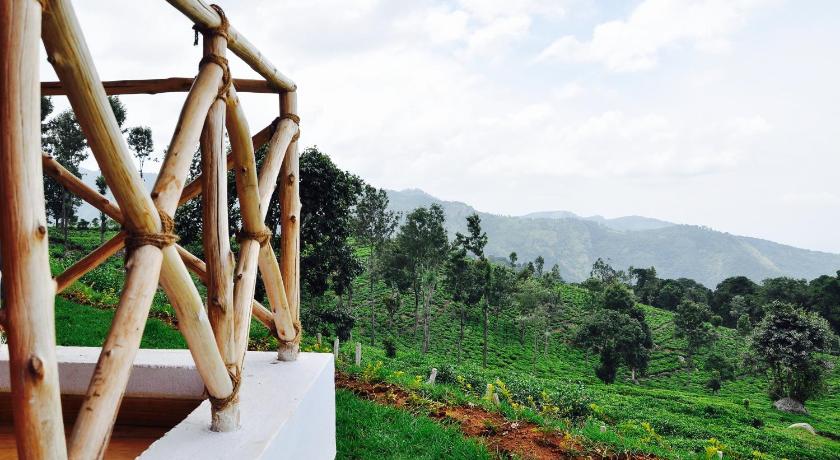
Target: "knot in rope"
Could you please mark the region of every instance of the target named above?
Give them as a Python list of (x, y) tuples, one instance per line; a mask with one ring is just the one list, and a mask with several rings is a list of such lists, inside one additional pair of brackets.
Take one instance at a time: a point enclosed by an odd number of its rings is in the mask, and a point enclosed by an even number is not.
[(231, 393), (227, 398), (216, 398), (211, 395), (208, 398), (211, 404), (213, 411), (217, 413), (223, 410), (232, 404), (238, 401), (238, 395), (240, 387), (241, 378), (239, 373), (235, 373), (229, 370), (228, 372), (230, 376), (233, 386)]
[(211, 4), (210, 7), (216, 11), (220, 15), (221, 22), (219, 26), (212, 28), (203, 27), (197, 24), (193, 25), (194, 35), (194, 46), (198, 46), (198, 38), (199, 32), (206, 35), (209, 34), (223, 37), (225, 40), (229, 40), (229, 22), (222, 8), (216, 4)]
[(223, 70), (222, 85), (217, 96), (220, 99), (226, 99), (228, 91), (230, 88), (232, 83), (227, 58), (215, 54), (208, 54), (203, 57), (199, 63), (199, 70), (207, 63), (213, 63), (219, 66)]
[(243, 229), (240, 230), (237, 234), (237, 238), (240, 243), (245, 240), (253, 240), (257, 241), (260, 245), (262, 247), (269, 243), (272, 236), (272, 232), (264, 225), (261, 229), (255, 232), (249, 232)]
[(280, 120), (284, 119), (288, 119), (293, 121), (294, 123), (299, 125), (300, 123), (300, 117), (297, 115), (293, 113), (285, 113), (281, 115)]
[(143, 246), (149, 245), (154, 246), (160, 249), (175, 244), (180, 238), (174, 233), (175, 225), (173, 218), (159, 208), (157, 209), (161, 222), (161, 231), (156, 233), (141, 231), (127, 231), (128, 234), (125, 241), (125, 245), (127, 249), (134, 249)]

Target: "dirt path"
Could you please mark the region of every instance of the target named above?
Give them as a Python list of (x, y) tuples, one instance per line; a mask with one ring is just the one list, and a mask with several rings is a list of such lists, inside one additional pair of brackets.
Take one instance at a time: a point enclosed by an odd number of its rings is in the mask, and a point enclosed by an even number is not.
[[(651, 460), (656, 458), (648, 455), (616, 453), (583, 447), (579, 440), (566, 433), (548, 431), (531, 422), (506, 420), (501, 414), (487, 411), (479, 407), (441, 405), (430, 410), (428, 416), (436, 420), (458, 423), (465, 436), (479, 438), (491, 452), (497, 452), (504, 455), (516, 455), (524, 459), (535, 460), (560, 459), (584, 459), (589, 460), (610, 459)], [(412, 395), (398, 386), (386, 383), (368, 383), (356, 380), (345, 374), (336, 374), (336, 387), (348, 390), (363, 398), (388, 406), (405, 409), (416, 407), (412, 402)]]

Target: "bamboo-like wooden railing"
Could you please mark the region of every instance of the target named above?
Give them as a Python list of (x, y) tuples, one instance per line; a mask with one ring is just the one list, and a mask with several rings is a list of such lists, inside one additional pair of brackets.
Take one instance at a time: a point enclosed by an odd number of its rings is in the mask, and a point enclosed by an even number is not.
[[(196, 77), (101, 82), (70, 0), (11, 0), (0, 2), (0, 150), (0, 197), (5, 212), (0, 213), (0, 245), (4, 278), (3, 321), (9, 339), (15, 433), (20, 458), (103, 458), (155, 292), (160, 284), (176, 312), (181, 329), (211, 400), (210, 429), (229, 432), (239, 426), (238, 396), (252, 315), (268, 327), (279, 341), (278, 359), (295, 360), (300, 342), (298, 136), (296, 84), (280, 72), (230, 24), (221, 9), (198, 0), (167, 0), (190, 19), (204, 38), (203, 57)], [(126, 280), (113, 321), (76, 422), (66, 443), (62, 421), (55, 347), (53, 308), (54, 296), (122, 250), (126, 250)], [(147, 194), (106, 98), (110, 94), (155, 94), (166, 92), (188, 92), (153, 191)], [(122, 231), (50, 281), (42, 173), (123, 225)], [(117, 203), (101, 195), (40, 150), (39, 95), (66, 95)], [(171, 220), (178, 206), (202, 194), (203, 244), (206, 263), (175, 243)], [(279, 95), (279, 118), (252, 137), (237, 92), (275, 93)], [(242, 216), (238, 255), (233, 254), (228, 230), (227, 171), (234, 168), (237, 198)], [(270, 199), (279, 182), (281, 209), (280, 260), (276, 257), (265, 223)], [(231, 79), (225, 58), (227, 49), (238, 56), (266, 80)], [(60, 81), (36, 84), (40, 37)], [(187, 185), (188, 170), (196, 145), (200, 146), (203, 174)], [(263, 278), (271, 310), (253, 299), (258, 274)], [(256, 171), (255, 149), (269, 144), (261, 171)], [(207, 287), (207, 299), (202, 299), (188, 272), (192, 271)], [(227, 130), (232, 152), (225, 158), (223, 139)]]

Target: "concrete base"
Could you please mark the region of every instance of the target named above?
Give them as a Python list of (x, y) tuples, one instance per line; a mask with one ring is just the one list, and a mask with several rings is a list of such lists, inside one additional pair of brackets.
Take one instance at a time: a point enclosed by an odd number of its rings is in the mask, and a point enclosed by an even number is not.
[[(139, 458), (145, 460), (168, 459), (333, 459), (336, 453), (334, 363), (332, 354), (301, 353), (295, 362), (279, 362), (274, 352), (247, 352), (240, 392), (241, 429), (235, 432), (219, 433), (210, 431), (210, 404), (206, 399), (180, 423), (149, 447)], [(203, 385), (188, 350), (139, 350), (126, 392), (126, 397), (193, 399), (205, 397)], [(100, 348), (57, 347), (62, 394), (84, 395), (99, 354)], [(9, 392), (8, 348), (0, 345), (0, 392)]]

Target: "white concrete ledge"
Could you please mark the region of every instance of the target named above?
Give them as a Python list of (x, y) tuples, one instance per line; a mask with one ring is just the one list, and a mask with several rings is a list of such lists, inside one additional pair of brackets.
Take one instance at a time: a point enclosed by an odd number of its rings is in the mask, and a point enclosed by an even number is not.
[[(139, 458), (145, 460), (172, 459), (283, 459), (308, 460), (333, 459), (336, 454), (335, 398), (333, 354), (301, 353), (295, 362), (278, 362), (274, 352), (247, 352), (240, 392), (241, 429), (227, 434), (209, 431), (210, 417), (209, 401), (204, 401), (180, 423), (149, 447)], [(139, 350), (125, 396), (141, 397), (201, 399), (205, 391), (188, 350)], [(99, 348), (58, 347), (60, 382), (63, 394), (84, 394), (99, 354)], [(9, 392), (8, 349), (0, 345), (0, 392)]]
[[(125, 397), (138, 397), (176, 399), (202, 399), (204, 395), (204, 385), (195, 368), (194, 361), (187, 350), (164, 350), (140, 349), (137, 354), (125, 393)], [(61, 392), (66, 395), (85, 395), (101, 350), (94, 347), (57, 347), (57, 355)], [(3, 344), (0, 348), (0, 392), (10, 392), (8, 357), (8, 346)]]

